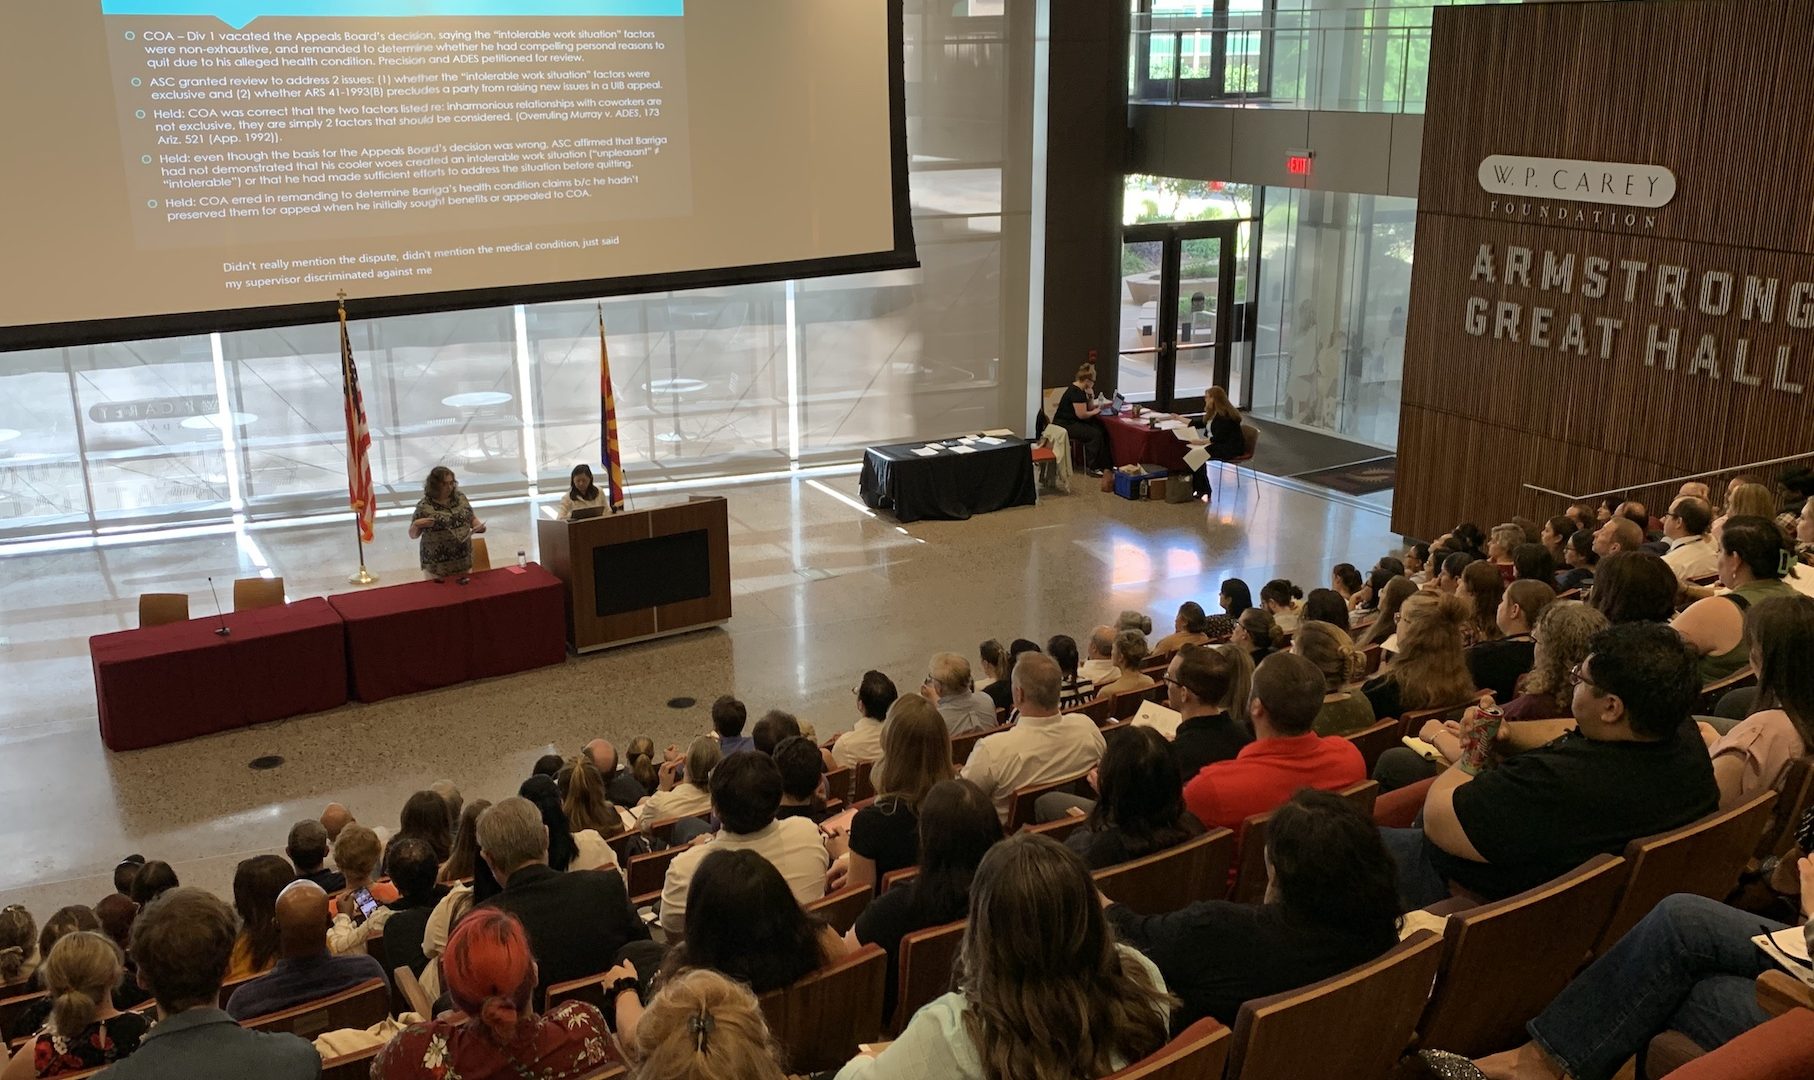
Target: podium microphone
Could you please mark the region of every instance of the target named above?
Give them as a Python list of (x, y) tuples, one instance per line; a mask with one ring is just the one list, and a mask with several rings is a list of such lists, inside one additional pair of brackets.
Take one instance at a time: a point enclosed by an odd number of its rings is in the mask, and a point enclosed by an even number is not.
[(219, 603), (217, 591), (210, 575), (207, 579), (214, 601), (220, 626), (212, 632), (223, 638), (230, 636), (231, 630), (225, 623), (224, 616)]

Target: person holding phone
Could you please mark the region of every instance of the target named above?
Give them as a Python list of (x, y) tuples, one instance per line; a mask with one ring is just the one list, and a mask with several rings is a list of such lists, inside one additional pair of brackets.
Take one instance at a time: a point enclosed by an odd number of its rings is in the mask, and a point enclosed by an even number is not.
[(472, 565), (472, 536), (484, 533), (487, 525), (475, 515), (467, 498), (459, 489), (454, 472), (446, 466), (435, 466), (428, 475), (422, 499), (417, 502), (408, 535), (420, 543), (420, 565), (426, 577), (437, 580), (470, 572)]

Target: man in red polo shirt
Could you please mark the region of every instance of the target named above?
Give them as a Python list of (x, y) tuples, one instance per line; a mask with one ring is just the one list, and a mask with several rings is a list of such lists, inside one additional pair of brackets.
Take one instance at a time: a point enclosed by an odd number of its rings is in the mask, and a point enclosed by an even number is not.
[(1324, 684), (1318, 668), (1306, 658), (1290, 653), (1274, 653), (1256, 668), (1249, 707), (1256, 740), (1242, 748), (1235, 759), (1215, 762), (1203, 768), (1184, 788), (1185, 805), (1207, 828), (1225, 827), (1237, 831), (1248, 816), (1272, 811), (1287, 802), (1296, 791), (1306, 787), (1334, 791), (1365, 781), (1366, 771), (1361, 754), (1351, 741), (1341, 736), (1317, 736), (1312, 727), (1323, 702)]

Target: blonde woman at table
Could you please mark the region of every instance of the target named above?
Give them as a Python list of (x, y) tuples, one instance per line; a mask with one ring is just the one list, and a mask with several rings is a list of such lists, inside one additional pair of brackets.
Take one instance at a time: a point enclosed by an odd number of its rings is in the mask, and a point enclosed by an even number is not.
[(459, 491), (455, 474), (447, 466), (436, 466), (427, 476), (423, 498), (417, 503), (409, 529), (409, 537), (420, 541), (420, 564), (426, 578), (437, 579), (469, 573), (472, 566), (472, 536), (485, 533), (485, 523), (476, 517), (466, 496)]
[[(1243, 416), (1230, 400), (1225, 389), (1218, 386), (1211, 386), (1205, 394), (1205, 413), (1202, 425), (1209, 439), (1205, 448), (1213, 460), (1230, 460), (1240, 457), (1245, 451), (1245, 437), (1242, 430)], [(1207, 497), (1211, 493), (1206, 463), (1192, 474), (1192, 495)]]
[(587, 464), (583, 463), (575, 466), (570, 475), (570, 491), (562, 497), (558, 520), (570, 521), (575, 510), (602, 508), (606, 505), (606, 494), (596, 486), (592, 472)]

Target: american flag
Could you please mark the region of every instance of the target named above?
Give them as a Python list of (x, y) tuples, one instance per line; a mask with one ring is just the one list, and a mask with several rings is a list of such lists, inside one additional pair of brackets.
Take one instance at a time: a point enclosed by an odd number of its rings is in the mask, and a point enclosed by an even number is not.
[(601, 403), (603, 434), (603, 462), (607, 476), (610, 506), (613, 512), (620, 512), (624, 506), (624, 480), (614, 397), (609, 366), (608, 346), (601, 302), (598, 306), (599, 333), (601, 352)]
[(339, 312), (348, 453), (349, 504), (355, 510), (362, 542), (372, 542), (374, 538), (375, 503), (370, 460), (371, 438), (362, 399), (355, 362), (348, 332), (346, 310), (342, 301)]

